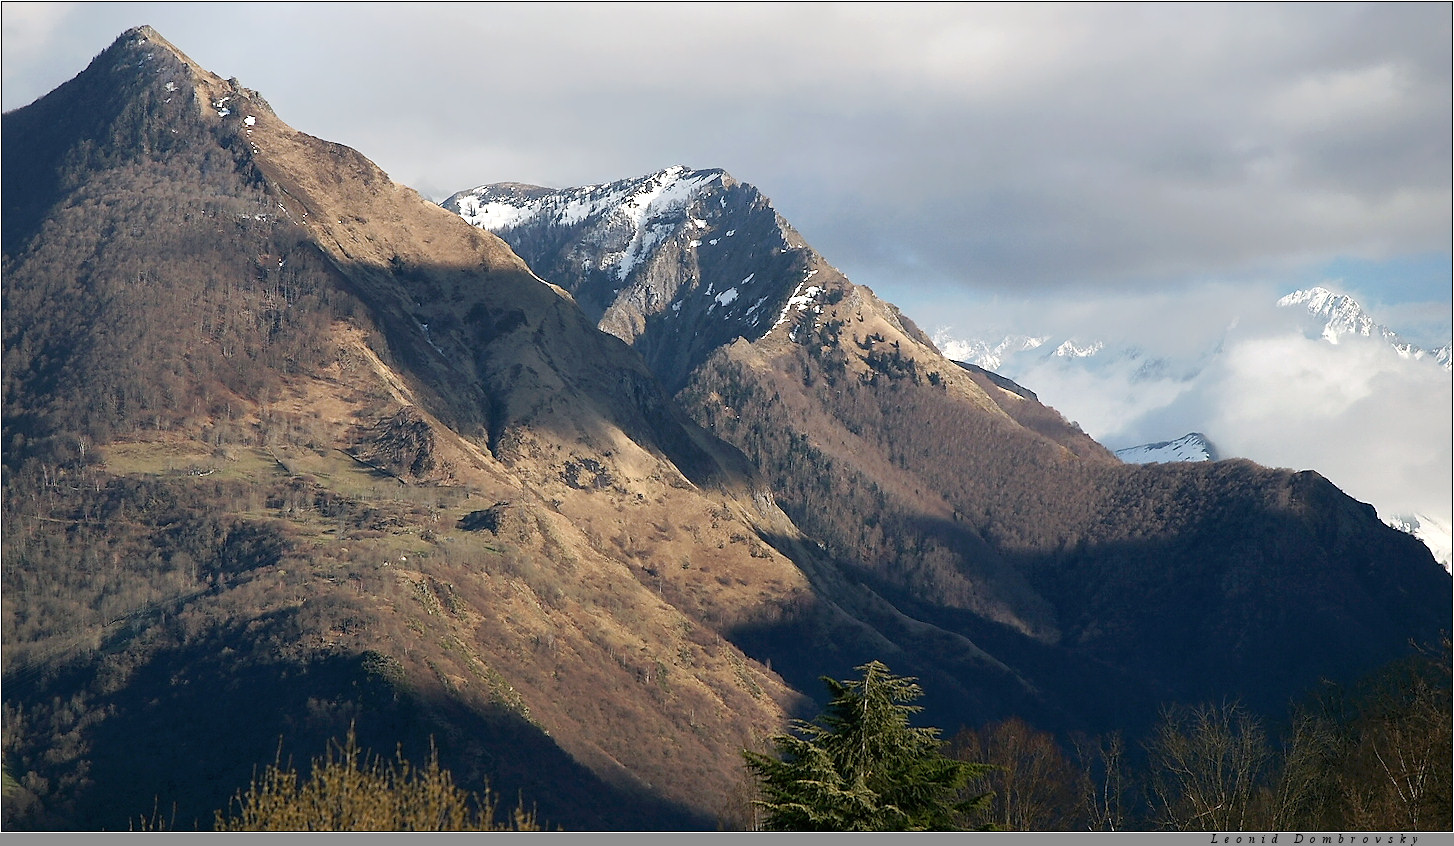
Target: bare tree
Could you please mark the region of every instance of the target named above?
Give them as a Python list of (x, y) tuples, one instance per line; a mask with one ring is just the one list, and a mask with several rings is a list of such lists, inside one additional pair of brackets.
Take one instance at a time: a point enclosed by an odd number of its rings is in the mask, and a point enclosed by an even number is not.
[(1256, 824), (1254, 815), (1261, 786), (1272, 757), (1260, 722), (1239, 703), (1167, 708), (1147, 744), (1151, 783), (1151, 801), (1160, 825), (1171, 830), (1206, 830), (1237, 831)]
[(1073, 739), (1078, 764), (1081, 771), (1080, 810), (1088, 829), (1100, 831), (1120, 831), (1126, 829), (1127, 821), (1125, 802), (1127, 781), (1125, 772), (1124, 741), (1120, 733), (1089, 738), (1081, 734)]
[(1076, 808), (1076, 774), (1052, 735), (1035, 729), (1017, 716), (984, 727), (978, 732), (963, 732), (956, 741), (965, 760), (980, 760), (995, 767), (983, 777), (979, 789), (993, 792), (991, 817), (999, 829), (1011, 831), (1049, 831), (1068, 830), (1073, 827)]
[(1268, 792), (1267, 809), (1269, 828), (1273, 830), (1288, 830), (1311, 827), (1326, 830), (1341, 827), (1330, 822), (1330, 795), (1336, 791), (1333, 784), (1336, 758), (1340, 752), (1340, 741), (1336, 727), (1322, 715), (1307, 709), (1298, 709), (1293, 713), (1291, 735), (1286, 742), (1279, 771)]

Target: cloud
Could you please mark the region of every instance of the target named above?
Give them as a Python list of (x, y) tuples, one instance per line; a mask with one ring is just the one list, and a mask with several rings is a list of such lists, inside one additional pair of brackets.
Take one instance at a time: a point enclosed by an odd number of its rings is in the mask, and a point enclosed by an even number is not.
[(1073, 288), (1144, 290), (1254, 273), (1293, 273), (1343, 254), (1371, 258), (1448, 249), (1450, 222), (1450, 9), (1440, 4), (1339, 5), (733, 4), (112, 4), (66, 8), (5, 6), (5, 105), (10, 109), (71, 76), (123, 28), (147, 21), (204, 65), (262, 91), (286, 120), (305, 131), (357, 147), (400, 180), (435, 198), (488, 181), (516, 180), (559, 187), (625, 178), (675, 164), (724, 168), (763, 190), (803, 235), (856, 280), (886, 291), (932, 283), (949, 296), (994, 292), (1025, 297)]
[(1201, 403), (1219, 446), (1230, 454), (1252, 456), (1262, 464), (1319, 471), (1355, 497), (1376, 505), (1384, 517), (1421, 510), (1448, 521), (1451, 495), (1451, 385), (1448, 372), (1431, 363), (1400, 360), (1386, 345), (1348, 340), (1336, 346), (1298, 336), (1250, 339), (1234, 346), (1207, 377)]
[[(1002, 319), (1051, 338), (1042, 348), (1009, 360), (1000, 372), (1035, 391), (1039, 397), (1112, 449), (1176, 438), (1193, 430), (1207, 434), (1223, 457), (1245, 457), (1267, 466), (1317, 470), (1355, 498), (1374, 504), (1383, 517), (1419, 512), (1448, 521), (1451, 510), (1454, 385), (1448, 371), (1429, 360), (1402, 359), (1390, 345), (1371, 338), (1347, 337), (1332, 345), (1301, 324), (1301, 313), (1275, 307), (1261, 285), (1207, 287), (1202, 297), (1137, 304), (1134, 299), (1064, 301), (1039, 311), (1008, 309)], [(1103, 340), (1107, 350), (1087, 359), (1070, 359), (1047, 354), (1066, 337), (1083, 346)], [(943, 348), (966, 334), (952, 329), (939, 335)]]

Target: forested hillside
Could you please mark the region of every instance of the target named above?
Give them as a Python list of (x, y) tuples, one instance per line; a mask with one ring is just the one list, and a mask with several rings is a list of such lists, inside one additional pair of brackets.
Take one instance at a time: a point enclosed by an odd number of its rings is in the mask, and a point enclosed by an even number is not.
[(27, 793), (21, 827), (122, 829), (135, 815), (175, 805), (180, 827), (207, 823), (256, 766), (281, 751), (303, 758), (356, 722), (361, 743), (423, 760), (431, 735), (461, 781), (530, 796), (548, 824), (592, 828), (705, 826), (736, 781), (738, 749), (777, 725), (798, 697), (721, 634), (808, 589), (791, 563), (758, 540), (756, 524), (790, 526), (768, 501), (758, 505), (742, 457), (698, 429), (668, 400), (634, 352), (592, 327), (562, 292), (538, 281), (505, 246), (392, 182), (359, 154), (288, 129), (255, 93), (199, 69), (151, 29), (129, 31), (71, 83), (5, 119), (5, 436), (4, 637), (6, 766)]
[[(781, 218), (759, 192), (719, 171), (677, 168), (633, 180), (554, 192), (515, 185), (471, 189), (445, 203), (467, 219), (497, 231), (534, 267), (550, 267), (567, 290), (592, 292), (603, 329), (622, 312), (641, 316), (621, 337), (646, 350), (705, 324), (718, 334), (694, 334), (697, 359), (676, 397), (702, 425), (742, 450), (766, 478), (783, 509), (832, 561), (809, 571), (818, 590), (867, 618), (904, 649), (905, 670), (933, 681), (925, 705), (949, 721), (1006, 708), (1060, 728), (1146, 727), (1164, 701), (1239, 696), (1268, 716), (1324, 677), (1348, 679), (1447, 629), (1449, 581), (1420, 545), (1380, 524), (1371, 509), (1350, 499), (1315, 473), (1294, 473), (1235, 461), (1199, 466), (1126, 466), (1025, 388), (989, 372), (952, 363), (895, 307), (848, 280)], [(777, 629), (745, 632), (746, 641), (803, 689), (824, 669), (795, 665), (793, 647), (812, 629), (811, 610), (799, 609)], [(871, 657), (821, 638), (811, 641), (837, 674)], [(668, 384), (678, 384), (681, 363), (648, 358)]]
[[(750, 823), (753, 784), (741, 755), (819, 708), (820, 680), (876, 660), (923, 681), (925, 718), (947, 733), (1016, 717), (1056, 736), (1145, 737), (1164, 705), (1239, 697), (1266, 720), (1323, 680), (1350, 681), (1437, 639), (1447, 620), (1450, 579), (1418, 542), (1386, 526), (1319, 476), (1228, 462), (1188, 467), (1127, 467), (1023, 388), (945, 360), (897, 309), (850, 282), (786, 228), (759, 193), (719, 179), (718, 215), (650, 218), (662, 237), (636, 241), (642, 279), (632, 308), (561, 274), (573, 264), (526, 256), (395, 182), (359, 152), (292, 130), (255, 91), (202, 69), (148, 26), (126, 32), (75, 79), (3, 119), (3, 541), (0, 569), (6, 829), (39, 829), (206, 828), (263, 766), (307, 759), (347, 736), (371, 751), (440, 764), (466, 789), (504, 796), (497, 825), (520, 801), (546, 829), (700, 829)], [(673, 266), (697, 271), (676, 287), (694, 300), (655, 299)], [(647, 243), (678, 243), (674, 266), (647, 256)], [(723, 247), (718, 264), (686, 261), (701, 245)], [(669, 227), (722, 228), (717, 245)], [(739, 229), (730, 198), (751, 216)]]

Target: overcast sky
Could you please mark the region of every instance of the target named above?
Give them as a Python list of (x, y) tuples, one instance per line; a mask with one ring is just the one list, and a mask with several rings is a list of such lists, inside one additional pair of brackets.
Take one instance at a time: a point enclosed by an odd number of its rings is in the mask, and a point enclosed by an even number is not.
[[(1425, 347), (1449, 343), (1451, 290), (1451, 4), (772, 4), (4, 3), (3, 8), (3, 103), (6, 111), (26, 104), (73, 76), (125, 29), (148, 23), (202, 65), (260, 91), (282, 119), (300, 130), (354, 147), (432, 200), (487, 182), (518, 181), (562, 188), (643, 175), (674, 164), (726, 170), (763, 191), (807, 240), (850, 277), (898, 304), (928, 331), (970, 338), (1012, 333), (1100, 335), (1105, 342), (1195, 347), (1224, 329), (1244, 301), (1260, 310), (1294, 289), (1320, 283), (1354, 296), (1379, 319)], [(1091, 418), (1107, 387), (1078, 382), (1056, 396), (1066, 416)], [(1440, 395), (1397, 413), (1427, 416), (1436, 401), (1444, 488), (1448, 491), (1448, 377)], [(1271, 464), (1303, 462), (1273, 452), (1249, 456)]]
[(433, 200), (481, 183), (510, 180), (565, 187), (645, 174), (673, 164), (721, 168), (760, 188), (831, 262), (928, 321), (942, 306), (1066, 290), (1074, 297), (1109, 289), (1174, 288), (1210, 280), (1260, 280), (1275, 289), (1359, 270), (1344, 281), (1371, 306), (1450, 299), (1450, 4), (1348, 5), (560, 4), (4, 3), (4, 109), (22, 106), (74, 75), (126, 28), (147, 22), (204, 66), (262, 92), (282, 118), (301, 130), (355, 147)]

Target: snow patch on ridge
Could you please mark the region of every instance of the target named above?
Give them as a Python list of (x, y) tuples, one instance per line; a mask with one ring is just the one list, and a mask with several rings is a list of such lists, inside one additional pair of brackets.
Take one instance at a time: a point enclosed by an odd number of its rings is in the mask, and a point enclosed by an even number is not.
[[(814, 305), (815, 298), (824, 290), (818, 286), (809, 286), (804, 291), (803, 286), (806, 282), (806, 277), (804, 282), (800, 283), (781, 311), (772, 328), (775, 328), (786, 320), (789, 312), (795, 308), (799, 313)], [(808, 273), (808, 277), (817, 272), (816, 270)]]
[(1202, 433), (1191, 433), (1173, 441), (1152, 443), (1116, 450), (1114, 454), (1125, 463), (1139, 464), (1216, 461), (1215, 450)]
[[(695, 171), (678, 164), (643, 179), (627, 180), (554, 192), (536, 198), (493, 196), (489, 185), (458, 193), (443, 203), (473, 225), (497, 233), (517, 227), (543, 216), (562, 226), (572, 226), (591, 220), (612, 220), (627, 227), (630, 237), (624, 249), (610, 253), (602, 264), (603, 269), (614, 265), (616, 279), (624, 282), (642, 261), (646, 260), (661, 243), (673, 235), (688, 205), (707, 186), (721, 179), (721, 171)], [(696, 217), (687, 217), (689, 224), (699, 231), (709, 228), (707, 221)], [(700, 246), (701, 242), (693, 240), (691, 246)]]

